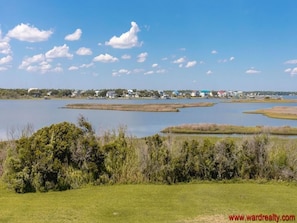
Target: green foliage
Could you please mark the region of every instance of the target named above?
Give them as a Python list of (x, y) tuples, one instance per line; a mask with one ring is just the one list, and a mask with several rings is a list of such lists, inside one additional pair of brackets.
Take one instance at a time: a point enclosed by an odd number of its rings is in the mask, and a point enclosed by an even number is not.
[(30, 137), (23, 137), (16, 141), (15, 145), (10, 148), (6, 161), (6, 169), (4, 177), (5, 181), (17, 192), (21, 193), (35, 191), (62, 190), (79, 187), (81, 185), (97, 178), (99, 174), (101, 166), (102, 166), (98, 144), (96, 142), (89, 125), (81, 117), (80, 122), (81, 128), (66, 122), (52, 125), (41, 129), (35, 133)]
[(4, 168), (4, 181), (18, 193), (55, 190), (64, 190), (78, 188), (86, 184), (146, 183), (160, 183), (171, 184), (181, 182), (187, 182), (199, 180), (221, 180), (244, 179), (267, 180), (271, 179), (293, 181), (297, 181), (297, 147), (295, 143), (285, 146), (281, 144), (273, 144), (267, 135), (258, 135), (242, 139), (225, 138), (213, 140), (207, 137), (197, 140), (174, 140), (169, 137), (163, 137), (157, 134), (143, 139), (137, 139), (127, 136), (124, 128), (119, 128), (118, 131), (107, 132), (101, 137), (96, 136), (93, 127), (82, 115), (78, 120), (78, 125), (65, 122), (42, 128), (30, 136), (26, 134), (12, 143), (1, 144), (8, 147)]

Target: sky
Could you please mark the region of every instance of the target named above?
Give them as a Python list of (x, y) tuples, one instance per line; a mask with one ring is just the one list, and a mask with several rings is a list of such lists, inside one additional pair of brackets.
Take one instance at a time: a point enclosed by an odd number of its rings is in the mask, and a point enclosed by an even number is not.
[(101, 0), (0, 0), (0, 88), (106, 89), (124, 88), (131, 89), (178, 90), (182, 89), (203, 90), (248, 90), (297, 91), (297, 0), (291, 0), (133, 0), (115, 0), (111, 1)]

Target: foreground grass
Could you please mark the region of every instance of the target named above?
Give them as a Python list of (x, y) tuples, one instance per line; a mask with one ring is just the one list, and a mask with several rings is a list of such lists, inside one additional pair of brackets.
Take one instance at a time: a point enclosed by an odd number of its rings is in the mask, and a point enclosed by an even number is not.
[(297, 135), (297, 128), (292, 127), (288, 126), (277, 127), (261, 126), (241, 126), (217, 124), (213, 124), (209, 123), (211, 124), (187, 124), (176, 126), (168, 127), (161, 131), (163, 133), (187, 134), (262, 134), (260, 133), (275, 135)]
[(169, 104), (171, 103), (165, 104), (69, 104), (64, 108), (75, 109), (84, 109), (103, 110), (110, 110), (129, 111), (133, 111), (154, 112), (178, 112), (180, 107), (181, 108), (200, 107), (209, 107), (214, 105), (214, 103), (207, 103), (201, 102), (203, 103), (187, 103), (183, 104), (179, 103)]
[(144, 222), (229, 222), (228, 215), (237, 214), (292, 214), (297, 215), (296, 205), (297, 201), (297, 186), (293, 184), (270, 183), (266, 184), (248, 183), (204, 183), (177, 185), (121, 185), (89, 187), (81, 189), (62, 192), (37, 193), (19, 194), (6, 190), (2, 184), (0, 190), (0, 222), (60, 222)]

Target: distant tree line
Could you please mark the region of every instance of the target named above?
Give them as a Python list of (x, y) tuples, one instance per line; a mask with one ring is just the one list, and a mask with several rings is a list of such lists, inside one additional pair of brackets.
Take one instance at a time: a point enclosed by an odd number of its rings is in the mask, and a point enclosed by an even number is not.
[[(106, 97), (106, 93), (109, 91), (115, 91), (116, 97), (124, 97), (128, 94), (128, 90), (120, 88), (116, 89), (104, 89), (96, 90), (92, 89), (86, 90), (64, 89), (37, 89), (32, 90), (26, 89), (0, 89), (0, 99), (18, 99), (41, 98), (45, 97), (58, 98), (83, 97), (85, 98), (90, 97), (88, 98), (97, 97), (102, 98)], [(141, 90), (137, 89), (132, 89), (134, 93), (141, 97), (155, 97), (157, 98), (161, 96), (159, 91), (155, 90), (149, 90), (145, 89)], [(286, 95), (297, 95), (297, 92), (261, 91), (247, 91), (246, 94), (273, 95), (285, 96)], [(172, 97), (191, 97), (192, 90), (179, 90), (179, 95), (173, 94), (173, 90), (164, 90), (163, 93)], [(218, 96), (217, 91), (212, 91), (213, 98)]]
[(267, 135), (258, 135), (244, 139), (237, 140), (226, 138), (216, 141), (206, 138), (199, 140), (189, 140), (175, 141), (170, 137), (163, 137), (157, 134), (143, 139), (137, 139), (126, 135), (124, 127), (116, 131), (110, 131), (99, 137), (95, 133), (91, 125), (84, 117), (80, 117), (77, 125), (65, 122), (45, 127), (37, 131), (30, 136), (24, 135), (13, 142), (4, 145), (8, 147), (5, 161), (3, 178), (9, 187), (18, 193), (55, 190), (64, 190), (78, 188), (86, 184), (92, 184), (96, 185), (107, 184), (134, 183), (153, 183), (170, 184), (200, 180), (258, 179), (297, 181), (297, 145), (291, 144), (284, 146), (274, 146)]

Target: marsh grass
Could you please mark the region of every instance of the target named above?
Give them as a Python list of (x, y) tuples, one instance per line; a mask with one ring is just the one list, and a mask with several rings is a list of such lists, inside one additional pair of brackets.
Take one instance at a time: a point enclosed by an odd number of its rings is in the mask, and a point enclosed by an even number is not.
[(110, 110), (129, 111), (133, 111), (154, 112), (178, 112), (180, 107), (181, 108), (200, 107), (207, 107), (212, 106), (215, 104), (213, 103), (185, 103), (187, 104), (176, 103), (172, 104), (168, 103), (169, 104), (69, 104), (64, 108), (75, 109), (82, 109), (103, 110)]
[(28, 222), (32, 223), (37, 222), (102, 222), (106, 223), (111, 222), (203, 222), (211, 222), (208, 220), (220, 220), (216, 222), (227, 222), (229, 214), (269, 214), (273, 213), (280, 214), (296, 214), (297, 192), (297, 186), (293, 184), (288, 184), (274, 182), (261, 184), (253, 182), (231, 183), (203, 182), (199, 183), (172, 185), (124, 185), (102, 186), (88, 186), (82, 189), (60, 192), (36, 193), (19, 194), (6, 190), (2, 184), (0, 187), (0, 222)]
[(275, 127), (265, 126), (238, 126), (232, 125), (216, 124), (206, 123), (203, 123), (199, 124), (188, 124), (176, 126), (168, 127), (161, 131), (162, 133), (166, 133), (189, 134), (260, 134), (285, 135), (297, 135), (297, 128), (292, 127), (288, 126)]
[(282, 119), (286, 119), (297, 120), (297, 107), (295, 106), (278, 106), (268, 109), (262, 109), (254, 111), (248, 111), (244, 113), (251, 114), (262, 114), (268, 117), (273, 118)]

